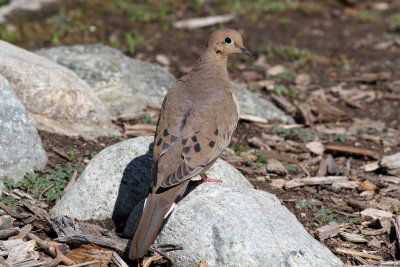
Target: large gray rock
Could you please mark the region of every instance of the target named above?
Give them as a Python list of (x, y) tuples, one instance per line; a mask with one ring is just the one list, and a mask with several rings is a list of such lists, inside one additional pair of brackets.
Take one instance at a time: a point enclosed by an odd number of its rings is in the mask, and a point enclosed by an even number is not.
[(112, 134), (116, 134), (116, 130), (112, 130), (111, 118), (108, 112), (102, 103), (97, 97), (90, 86), (70, 70), (47, 59), (3, 41), (0, 41), (0, 74), (6, 77), (12, 85), (19, 98), (27, 110), (37, 129), (72, 136), (77, 136), (79, 135), (90, 138)]
[[(64, 46), (39, 50), (37, 53), (71, 69), (92, 86), (101, 100), (106, 104), (112, 114), (130, 114), (140, 112), (150, 104), (160, 106), (167, 91), (176, 80), (171, 74), (156, 64), (149, 63), (129, 58), (119, 51), (113, 48), (101, 45), (79, 45), (68, 47)], [(242, 114), (259, 116), (269, 120), (275, 120), (287, 123), (293, 123), (294, 120), (272, 104), (258, 95), (250, 92), (242, 85), (234, 84), (240, 105)]]
[(140, 112), (149, 104), (161, 106), (164, 96), (170, 87), (175, 81), (174, 76), (162, 68), (158, 65), (130, 58), (126, 56), (120, 51), (113, 48), (102, 45), (78, 45), (74, 46), (63, 46), (40, 50), (36, 52), (72, 70), (93, 87), (97, 95), (108, 108), (111, 113), (115, 115), (120, 114), (132, 114)]
[[(112, 146), (106, 148), (93, 158), (77, 181), (73, 188), (67, 192), (50, 212), (59, 216), (63, 215), (83, 220), (113, 218), (119, 227), (125, 225), (127, 219), (133, 209), (140, 201), (146, 197), (151, 183), (150, 173), (152, 162), (151, 152), (149, 152), (150, 145), (153, 141), (153, 137), (139, 137), (126, 140)], [(222, 186), (236, 186), (252, 188), (251, 184), (247, 180), (241, 173), (228, 163), (219, 158), (214, 165), (208, 171), (209, 176), (213, 178), (222, 180)]]
[(341, 262), (332, 252), (310, 236), (304, 228), (297, 220), (280, 202), (275, 196), (266, 192), (245, 188), (235, 188), (223, 187), (216, 184), (205, 183), (193, 190), (180, 201), (156, 240), (157, 244), (173, 244), (183, 246), (183, 250), (168, 252), (167, 256), (171, 258), (176, 266), (197, 266), (200, 260), (205, 260), (208, 266), (234, 267), (238, 266), (265, 267), (283, 266), (287, 267), (318, 266), (343, 266)]
[(36, 129), (27, 114), (24, 107), (12, 89), (10, 84), (4, 76), (0, 75), (0, 181), (5, 177), (14, 179), (16, 181), (22, 179), (27, 172), (32, 172), (36, 169), (44, 168), (47, 162), (47, 157)]

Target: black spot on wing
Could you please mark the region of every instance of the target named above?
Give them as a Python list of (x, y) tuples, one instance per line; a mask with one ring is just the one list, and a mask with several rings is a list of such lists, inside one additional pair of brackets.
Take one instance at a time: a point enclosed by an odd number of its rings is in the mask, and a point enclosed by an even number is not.
[(167, 129), (165, 129), (163, 133), (163, 136), (168, 136), (169, 134)]
[(182, 145), (185, 145), (187, 143), (188, 139), (186, 138), (184, 139), (182, 139)]
[(160, 138), (157, 143), (157, 146), (160, 146), (162, 142), (162, 138)]
[(192, 146), (187, 146), (189, 147), (184, 147), (183, 150), (184, 153), (186, 154), (190, 151), (191, 147)]
[(217, 137), (219, 132), (218, 130), (219, 129), (215, 129), (214, 133)]
[(210, 141), (209, 143), (209, 147), (213, 148), (215, 144), (215, 142), (214, 141)]
[(173, 135), (171, 135), (171, 143), (175, 142), (177, 139), (177, 137)]
[(194, 151), (198, 153), (199, 152), (201, 151), (201, 147), (199, 143), (197, 143), (196, 145), (195, 143), (194, 150)]
[(191, 139), (193, 142), (197, 142), (197, 138), (194, 134), (194, 137), (193, 135)]

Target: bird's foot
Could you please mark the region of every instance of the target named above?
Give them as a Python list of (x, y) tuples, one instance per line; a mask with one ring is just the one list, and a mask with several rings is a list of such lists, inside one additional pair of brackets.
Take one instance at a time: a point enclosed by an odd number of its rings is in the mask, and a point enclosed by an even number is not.
[(204, 174), (200, 174), (201, 179), (196, 181), (190, 181), (191, 184), (195, 185), (199, 185), (204, 183), (207, 182), (222, 183), (222, 181), (218, 179), (214, 179), (210, 178), (205, 174), (203, 173)]

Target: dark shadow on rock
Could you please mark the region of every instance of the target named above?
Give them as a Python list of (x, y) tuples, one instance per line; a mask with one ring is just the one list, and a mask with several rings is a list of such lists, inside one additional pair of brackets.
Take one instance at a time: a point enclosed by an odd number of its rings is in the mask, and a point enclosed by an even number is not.
[[(126, 167), (123, 174), (117, 197), (113, 213), (112, 218), (116, 227), (117, 232), (121, 232), (127, 222), (129, 216), (134, 209), (148, 194), (151, 183), (151, 169), (153, 160), (152, 155), (153, 145), (151, 144), (146, 154), (140, 156), (133, 159)], [(140, 218), (142, 209), (138, 207), (137, 210), (141, 212), (134, 217)]]

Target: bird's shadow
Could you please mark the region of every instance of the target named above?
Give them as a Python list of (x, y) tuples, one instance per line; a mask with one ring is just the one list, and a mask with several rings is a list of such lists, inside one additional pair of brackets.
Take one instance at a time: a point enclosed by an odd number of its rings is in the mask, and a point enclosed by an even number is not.
[[(117, 232), (121, 232), (127, 223), (129, 216), (138, 204), (147, 197), (151, 184), (151, 169), (153, 161), (152, 156), (153, 144), (150, 144), (147, 153), (137, 157), (130, 161), (124, 170), (112, 216), (112, 219), (115, 225)], [(140, 218), (142, 212), (140, 208), (140, 213), (133, 216)]]

